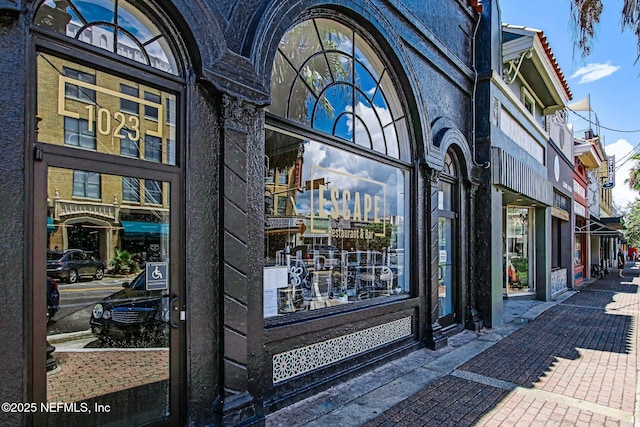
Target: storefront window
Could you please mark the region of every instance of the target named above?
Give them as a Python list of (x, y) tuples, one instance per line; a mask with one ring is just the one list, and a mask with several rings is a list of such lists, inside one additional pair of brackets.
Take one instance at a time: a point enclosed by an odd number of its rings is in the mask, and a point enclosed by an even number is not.
[(575, 239), (575, 247), (574, 260), (574, 264), (577, 266), (581, 266), (583, 262), (582, 261), (583, 257), (582, 256), (582, 240), (583, 240), (582, 236), (576, 234)]
[[(298, 24), (287, 32), (280, 42), (272, 70), (272, 104), (266, 108), (270, 114), (266, 133), (264, 315), (268, 317), (408, 293), (409, 259), (408, 231), (409, 159), (407, 123), (398, 91), (394, 87), (392, 75), (365, 36), (346, 25), (329, 19), (311, 19)], [(286, 118), (291, 125), (287, 130), (282, 129), (274, 117)], [(310, 127), (320, 136), (308, 138)]]
[[(290, 184), (281, 185), (265, 179), (265, 266), (264, 271), (265, 317), (305, 310), (309, 310), (385, 296), (397, 295), (408, 292), (408, 249), (406, 236), (407, 172), (399, 168), (374, 161), (313, 140), (294, 137), (269, 129), (266, 134), (266, 153), (272, 165), (299, 173)], [(276, 212), (270, 202), (271, 197), (278, 199)]]
[(507, 213), (506, 232), (507, 236), (506, 261), (506, 273), (508, 286), (507, 291), (509, 293), (513, 292), (532, 291), (532, 283), (530, 277), (530, 244), (531, 242), (529, 234), (530, 226), (530, 209), (517, 207), (507, 207)]

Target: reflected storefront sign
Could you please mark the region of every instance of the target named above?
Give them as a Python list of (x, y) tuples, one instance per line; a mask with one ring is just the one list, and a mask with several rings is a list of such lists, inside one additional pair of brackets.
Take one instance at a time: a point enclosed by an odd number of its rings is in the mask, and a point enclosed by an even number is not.
[[(266, 215), (265, 234), (264, 300), (266, 317), (299, 312), (358, 302), (379, 297), (388, 297), (408, 293), (407, 264), (408, 254), (405, 223), (407, 175), (403, 170), (316, 141), (300, 139), (272, 131), (267, 131), (267, 154), (276, 173), (269, 174), (265, 182)], [(308, 183), (301, 188), (281, 177), (293, 177), (297, 166), (301, 169), (302, 182)]]
[[(38, 53), (38, 73), (39, 113), (42, 119), (38, 125), (38, 138), (40, 142), (84, 149), (126, 157), (172, 165), (176, 165), (176, 98), (174, 94), (130, 80), (123, 79), (97, 69), (44, 53)], [(134, 197), (125, 192), (122, 197)]]

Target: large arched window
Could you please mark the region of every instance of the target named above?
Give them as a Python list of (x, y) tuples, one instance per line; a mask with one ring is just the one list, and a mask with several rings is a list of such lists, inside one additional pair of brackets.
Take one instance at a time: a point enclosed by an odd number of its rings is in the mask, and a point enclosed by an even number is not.
[(267, 110), (279, 116), (287, 118), (361, 146), (395, 158), (401, 158), (401, 144), (407, 143), (406, 119), (389, 71), (372, 47), (361, 34), (343, 24), (327, 19), (310, 19), (297, 25), (288, 32), (280, 43), (273, 67), (272, 84), (273, 103)]
[(400, 94), (395, 87), (393, 75), (371, 40), (363, 33), (343, 23), (323, 17), (302, 21), (289, 30), (280, 42), (272, 70), (272, 103), (267, 109), (265, 194), (265, 265), (264, 300), (266, 317), (346, 304), (356, 304), (379, 297), (401, 297), (409, 292), (408, 199), (409, 194), (410, 156), (407, 123)]

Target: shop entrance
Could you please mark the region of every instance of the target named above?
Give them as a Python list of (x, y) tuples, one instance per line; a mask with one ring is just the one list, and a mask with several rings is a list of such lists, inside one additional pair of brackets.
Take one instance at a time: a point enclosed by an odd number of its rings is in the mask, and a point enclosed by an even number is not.
[(74, 224), (68, 227), (67, 231), (68, 235), (68, 247), (81, 249), (87, 252), (94, 254), (98, 257), (100, 257), (100, 230), (96, 228), (91, 227), (91, 224), (85, 223), (78, 224)]
[[(100, 231), (110, 237), (105, 243), (104, 258), (95, 251), (76, 248), (94, 248), (97, 232), (78, 223), (67, 227), (63, 218), (79, 208), (68, 190), (75, 171), (69, 168), (69, 160), (47, 152), (41, 166), (36, 164), (36, 175), (40, 180), (40, 172), (46, 173), (46, 188), (59, 188), (59, 198), (45, 208), (46, 215), (60, 218), (52, 227), (68, 232), (67, 244), (57, 249), (47, 247), (46, 275), (48, 280), (46, 339), (54, 342), (55, 350), (49, 354), (44, 402), (52, 405), (61, 402), (74, 405), (74, 411), (59, 411), (43, 414), (43, 425), (137, 425), (155, 422), (179, 421), (179, 368), (181, 356), (180, 341), (182, 303), (181, 279), (174, 271), (180, 271), (179, 252), (172, 248), (171, 226), (175, 219), (176, 192), (171, 190), (178, 182), (170, 175), (163, 181), (154, 180), (162, 190), (162, 204), (150, 206), (142, 205), (138, 208), (149, 211), (166, 231), (159, 239), (150, 234), (158, 249), (152, 261), (126, 249), (120, 233), (119, 206), (102, 203), (100, 198), (92, 202), (82, 201), (82, 209), (102, 218), (105, 224)], [(126, 177), (106, 173), (102, 164), (84, 163), (87, 173), (99, 175), (100, 186), (114, 188)], [(140, 174), (140, 182), (151, 180), (150, 175)], [(65, 333), (72, 338), (59, 340)], [(39, 270), (34, 276), (43, 274)]]
[(505, 210), (506, 215), (504, 227), (505, 241), (505, 247), (504, 254), (505, 258), (504, 285), (504, 294), (531, 293), (535, 291), (532, 272), (534, 267), (532, 245), (533, 240), (531, 236), (532, 231), (532, 209), (524, 207), (507, 207)]
[[(33, 425), (182, 425), (183, 383), (185, 314), (183, 269), (184, 252), (180, 244), (184, 192), (180, 152), (182, 147), (178, 123), (183, 86), (176, 78), (165, 75), (177, 66), (166, 44), (156, 35), (154, 44), (118, 44), (116, 51), (152, 47), (139, 57), (160, 69), (141, 72), (138, 66), (104, 57), (97, 49), (74, 46), (75, 54), (50, 40), (49, 27), (62, 12), (68, 14), (66, 35), (91, 44), (96, 37), (110, 32), (96, 23), (91, 33), (81, 34), (77, 22), (93, 15), (95, 4), (81, 2), (62, 11), (57, 2), (44, 1), (34, 20), (45, 34), (35, 37), (34, 133), (32, 242), (31, 339), (30, 400), (55, 409), (34, 414)], [(150, 24), (129, 3), (114, 8), (123, 25), (137, 25), (136, 34), (144, 38)], [(112, 32), (107, 40), (117, 40)]]
[(460, 264), (459, 245), (460, 233), (457, 219), (460, 208), (460, 200), (459, 169), (451, 154), (447, 153), (445, 157), (445, 167), (441, 175), (438, 194), (438, 302), (439, 322), (441, 326), (447, 327), (460, 322), (460, 273), (459, 268)]

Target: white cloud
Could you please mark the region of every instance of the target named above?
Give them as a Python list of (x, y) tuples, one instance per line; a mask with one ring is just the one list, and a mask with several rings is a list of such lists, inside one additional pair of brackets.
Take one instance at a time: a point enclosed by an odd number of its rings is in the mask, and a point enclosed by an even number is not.
[(581, 78), (578, 83), (580, 84), (593, 82), (608, 76), (620, 69), (620, 66), (616, 66), (610, 65), (610, 61), (605, 64), (601, 63), (595, 63), (589, 64), (579, 69), (572, 75), (571, 74), (570, 78), (582, 77)]
[(630, 169), (635, 164), (635, 160), (630, 160), (622, 165), (620, 161), (628, 155), (634, 148), (629, 142), (623, 139), (621, 139), (611, 144), (605, 146), (605, 151), (608, 156), (615, 156), (616, 160), (616, 167), (615, 186), (612, 191), (613, 200), (616, 205), (621, 208), (625, 208), (630, 203), (634, 201), (639, 194), (635, 191), (630, 189), (625, 180), (629, 178)]

